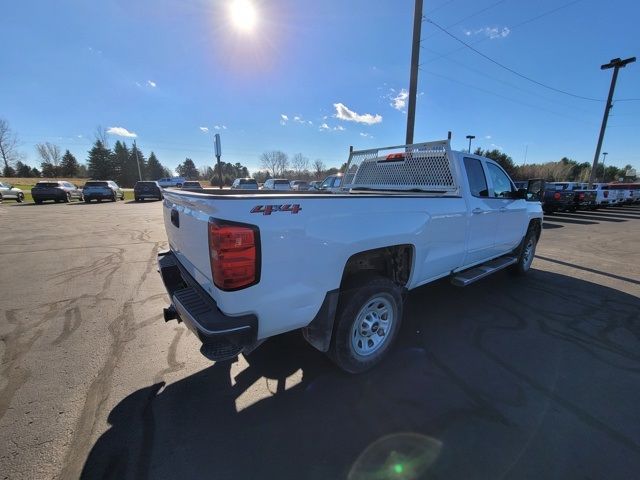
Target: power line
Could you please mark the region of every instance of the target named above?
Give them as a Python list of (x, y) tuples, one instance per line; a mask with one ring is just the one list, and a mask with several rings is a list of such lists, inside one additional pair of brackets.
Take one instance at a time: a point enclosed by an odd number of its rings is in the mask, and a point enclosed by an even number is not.
[[(450, 28), (458, 25), (463, 22), (467, 20), (483, 13), (486, 11), (491, 9), (503, 3), (508, 0), (499, 0), (488, 6), (470, 14), (467, 16), (447, 26), (446, 28)], [(421, 42), (429, 38), (433, 37), (437, 33), (433, 33), (429, 35), (423, 36)], [(427, 12), (427, 14), (431, 14), (433, 12)], [(424, 19), (427, 17), (423, 17), (423, 21)]]
[(471, 50), (489, 61), (506, 70), (524, 79), (540, 86), (559, 93), (584, 100), (600, 102), (604, 100), (574, 94), (548, 85), (538, 81), (518, 72), (486, 55), (461, 39), (451, 33), (443, 27), (432, 20), (427, 18), (426, 21), (434, 26), (452, 38)]

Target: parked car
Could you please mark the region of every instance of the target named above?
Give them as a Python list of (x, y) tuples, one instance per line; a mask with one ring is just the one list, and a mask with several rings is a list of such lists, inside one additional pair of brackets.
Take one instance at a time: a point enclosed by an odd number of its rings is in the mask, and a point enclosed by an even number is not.
[(322, 182), (320, 181), (311, 181), (310, 183), (309, 181), (309, 186), (308, 190), (319, 190), (319, 188)]
[(142, 201), (146, 199), (153, 199), (162, 200), (163, 196), (161, 187), (159, 186), (158, 182), (154, 181), (137, 181), (134, 187), (134, 200), (137, 202)]
[(264, 182), (263, 189), (268, 190), (274, 190), (287, 191), (291, 190), (291, 186), (289, 180), (285, 179), (269, 179)]
[(168, 177), (162, 178), (157, 180), (160, 187), (164, 188), (175, 187), (180, 188), (187, 179), (184, 177)]
[(596, 193), (596, 203), (598, 207), (607, 207), (613, 203), (611, 197), (608, 184), (606, 183), (594, 183), (593, 188)]
[(63, 181), (41, 181), (32, 187), (31, 192), (33, 200), (37, 204), (41, 204), (47, 200), (52, 200), (56, 202), (69, 202), (74, 199), (81, 201), (83, 200), (83, 192), (74, 185), (69, 182)]
[(110, 200), (114, 202), (118, 199), (124, 200), (124, 192), (114, 181), (108, 180), (90, 180), (85, 183), (82, 191), (85, 203), (89, 203), (93, 200), (100, 202), (103, 200)]
[(236, 178), (232, 184), (231, 189), (254, 190), (258, 190), (259, 188), (258, 184), (256, 180), (252, 178)]
[(341, 173), (337, 174), (328, 176), (323, 180), (318, 189), (322, 191), (335, 192), (340, 191), (340, 187), (342, 182), (342, 174)]
[(158, 255), (160, 272), (172, 303), (164, 312), (165, 319), (183, 321), (202, 343), (201, 353), (215, 361), (235, 358), (239, 353), (252, 351), (266, 338), (299, 328), (308, 342), (325, 353), (343, 370), (354, 373), (370, 369), (388, 353), (400, 329), (405, 291), (448, 276), (455, 286), (466, 286), (490, 274), (508, 267), (515, 275), (528, 273), (542, 229), (542, 210), (539, 201), (526, 201), (527, 191), (517, 190), (506, 172), (493, 160), (464, 152), (451, 151), (448, 140), (401, 147), (405, 153), (385, 155), (385, 150), (352, 152), (349, 162), (357, 170), (348, 190), (329, 196), (290, 194), (284, 199), (278, 194), (217, 191), (200, 195), (195, 203), (190, 192), (175, 190), (166, 191), (162, 209), (170, 249)]
[(585, 209), (594, 210), (598, 207), (596, 203), (597, 193), (595, 189), (588, 189), (588, 185), (577, 182), (550, 182), (549, 185), (553, 185), (558, 190), (568, 191), (573, 193), (573, 202), (570, 211), (575, 211), (579, 209)]
[(24, 194), (22, 190), (14, 187), (11, 184), (0, 182), (0, 201), (7, 200), (14, 200), (19, 203), (22, 203), (24, 199)]
[(202, 190), (203, 188), (199, 181), (185, 181), (182, 185), (181, 189), (197, 189)]
[(295, 180), (290, 182), (291, 186), (291, 189), (295, 191), (305, 191), (309, 190), (309, 186), (308, 182), (300, 180)]

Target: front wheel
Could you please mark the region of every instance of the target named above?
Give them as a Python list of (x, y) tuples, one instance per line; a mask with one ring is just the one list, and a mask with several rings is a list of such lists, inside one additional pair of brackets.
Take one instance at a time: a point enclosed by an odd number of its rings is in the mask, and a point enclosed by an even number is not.
[(403, 312), (401, 288), (389, 279), (384, 277), (374, 277), (363, 283), (345, 289), (340, 298), (333, 337), (328, 354), (339, 367), (349, 373), (360, 373), (370, 369), (382, 360), (389, 351), (399, 331)]
[(518, 250), (518, 259), (516, 263), (509, 267), (511, 273), (518, 275), (525, 275), (529, 270), (534, 259), (538, 236), (536, 229), (530, 227)]
[(22, 193), (18, 193), (17, 196), (16, 200), (18, 203), (22, 203), (24, 200), (24, 194)]

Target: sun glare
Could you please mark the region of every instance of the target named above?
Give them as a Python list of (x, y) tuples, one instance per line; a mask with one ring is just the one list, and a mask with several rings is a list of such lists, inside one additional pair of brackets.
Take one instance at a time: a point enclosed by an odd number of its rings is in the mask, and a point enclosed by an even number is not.
[(252, 30), (256, 22), (256, 11), (252, 3), (248, 0), (233, 0), (230, 5), (230, 11), (232, 23), (240, 30), (248, 32)]

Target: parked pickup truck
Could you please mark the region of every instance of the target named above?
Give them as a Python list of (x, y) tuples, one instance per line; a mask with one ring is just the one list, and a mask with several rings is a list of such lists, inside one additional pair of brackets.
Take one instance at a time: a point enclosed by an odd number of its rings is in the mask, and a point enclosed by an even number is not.
[(260, 191), (244, 193), (206, 189), (202, 193), (173, 190), (165, 191), (163, 203), (164, 220), (170, 249), (159, 254), (159, 269), (172, 303), (164, 312), (165, 320), (181, 320), (202, 340), (201, 352), (211, 360), (224, 360), (252, 350), (267, 338), (299, 328), (309, 343), (327, 354), (343, 370), (354, 373), (369, 369), (387, 354), (399, 331), (406, 291), (448, 276), (455, 286), (464, 286), (507, 267), (515, 274), (525, 274), (530, 268), (541, 232), (542, 210), (539, 201), (526, 201), (527, 191), (516, 189), (511, 179), (496, 162), (479, 156), (450, 150), (448, 140), (351, 152), (346, 171), (355, 173), (346, 189), (337, 193)]
[(575, 182), (554, 182), (556, 183), (549, 183), (558, 190), (568, 191), (573, 193), (573, 199), (572, 206), (570, 210), (573, 211), (580, 209), (587, 210), (585, 209), (593, 210), (597, 209), (597, 193), (595, 189), (589, 189), (587, 184)]

